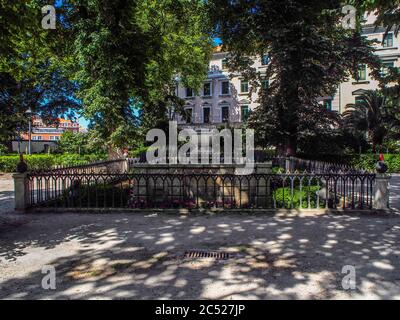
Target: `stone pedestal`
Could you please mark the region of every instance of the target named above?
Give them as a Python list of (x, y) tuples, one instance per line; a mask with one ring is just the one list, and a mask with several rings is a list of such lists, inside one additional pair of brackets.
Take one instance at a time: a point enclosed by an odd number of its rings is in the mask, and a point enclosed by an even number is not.
[(389, 208), (389, 189), (388, 184), (389, 186), (390, 175), (377, 173), (376, 176), (375, 180), (374, 197), (373, 205), (374, 209), (381, 210), (385, 210)]
[[(265, 204), (270, 191), (269, 183), (266, 178), (257, 180), (255, 177), (237, 175), (238, 170), (244, 168), (246, 164), (222, 164), (218, 165), (214, 164), (155, 164), (134, 164), (133, 172), (137, 174), (152, 174), (154, 176), (148, 180), (148, 184), (140, 190), (142, 197), (150, 196), (153, 201), (165, 201), (165, 199), (174, 200), (178, 200), (180, 195), (184, 195), (188, 198), (192, 198), (196, 194), (199, 202), (215, 201), (219, 202), (231, 203), (233, 199), (239, 199), (241, 205), (246, 205), (251, 202), (256, 201), (258, 206)], [(271, 173), (272, 163), (255, 163), (253, 173), (260, 174), (267, 174)], [(187, 175), (186, 179), (181, 181), (177, 178), (162, 176), (170, 174), (180, 174)], [(227, 179), (219, 175), (228, 175)], [(205, 174), (203, 177), (199, 174)]]
[(28, 204), (29, 194), (28, 196), (27, 179), (27, 173), (14, 173), (13, 175), (14, 183), (15, 205), (15, 210), (22, 211), (23, 211), (27, 208)]

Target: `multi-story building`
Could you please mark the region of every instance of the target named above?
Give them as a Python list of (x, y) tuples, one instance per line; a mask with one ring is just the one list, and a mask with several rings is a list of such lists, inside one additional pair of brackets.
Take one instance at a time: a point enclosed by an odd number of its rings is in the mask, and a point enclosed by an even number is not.
[[(197, 95), (192, 89), (179, 85), (177, 91), (179, 96), (185, 100), (186, 117), (177, 116), (178, 124), (182, 127), (191, 127), (197, 129), (209, 129), (228, 123), (233, 127), (237, 127), (247, 120), (249, 112), (257, 107), (258, 92), (269, 85), (268, 79), (263, 80), (262, 87), (250, 92), (250, 84), (238, 73), (230, 73), (226, 67), (227, 52), (221, 52), (220, 47), (216, 47), (210, 61), (208, 74), (203, 86)], [(355, 103), (364, 90), (373, 90), (378, 89), (378, 82), (369, 75), (370, 70), (364, 65), (360, 65), (357, 79), (352, 78), (338, 86), (336, 94), (332, 96), (321, 97), (320, 102), (323, 107), (342, 113), (346, 105)], [(362, 33), (366, 38), (378, 40), (375, 51), (384, 65), (382, 72), (386, 72), (388, 67), (400, 67), (400, 37), (390, 31), (384, 39), (386, 28), (376, 28), (373, 24), (375, 17), (369, 14), (366, 18)], [(255, 57), (253, 65), (262, 75), (270, 61), (267, 54), (261, 57)]]
[[(75, 133), (79, 132), (80, 128), (78, 122), (73, 121), (60, 118), (58, 119), (56, 124), (46, 125), (40, 117), (34, 117), (32, 120), (32, 133), (31, 137), (32, 141), (55, 141), (59, 140), (61, 136), (64, 132), (69, 131)], [(22, 140), (28, 140), (30, 135), (26, 132), (21, 134)]]
[[(53, 149), (57, 147), (57, 142), (60, 138), (63, 133), (67, 131), (71, 132), (76, 133), (80, 132), (80, 127), (78, 122), (73, 121), (59, 118), (55, 124), (49, 125), (45, 124), (40, 117), (33, 117), (32, 120), (31, 145), (32, 151), (33, 153), (42, 152), (46, 152), (49, 148), (53, 148)], [(24, 132), (19, 134), (19, 137), (12, 142), (13, 147), (13, 151), (27, 152), (29, 137), (29, 132)]]
[[(379, 58), (384, 66), (381, 71), (383, 75), (386, 73), (389, 67), (400, 68), (400, 36), (391, 31), (385, 36), (386, 28), (382, 27), (375, 27), (374, 23), (375, 19), (375, 15), (367, 15), (365, 23), (362, 32), (363, 36), (370, 40), (376, 40), (375, 49), (375, 53)], [(352, 78), (345, 82), (340, 84), (337, 93), (329, 100), (330, 96), (325, 102), (326, 106), (341, 113), (345, 110), (346, 105), (351, 104), (355, 104), (364, 90), (375, 90), (379, 88), (379, 84), (377, 80), (373, 79), (370, 73), (370, 69), (366, 65), (360, 64), (357, 79)]]
[[(226, 62), (228, 53), (221, 51), (221, 47), (216, 47), (210, 61), (208, 74), (203, 86), (197, 96), (193, 89), (178, 85), (178, 96), (186, 100), (185, 107), (186, 117), (178, 117), (178, 124), (182, 127), (190, 127), (198, 129), (209, 129), (217, 127), (224, 124), (229, 124), (233, 127), (239, 126), (246, 121), (250, 111), (257, 107), (258, 91), (250, 92), (250, 83), (239, 74), (229, 72), (226, 66)], [(269, 62), (268, 54), (254, 60), (254, 65), (262, 75), (265, 70)], [(264, 87), (268, 86), (268, 80), (264, 79), (262, 85)]]

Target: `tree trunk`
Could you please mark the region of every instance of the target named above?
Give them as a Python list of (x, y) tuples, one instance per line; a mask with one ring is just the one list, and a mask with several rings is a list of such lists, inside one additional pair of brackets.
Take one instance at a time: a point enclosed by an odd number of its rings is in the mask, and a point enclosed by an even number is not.
[(285, 156), (295, 156), (297, 151), (297, 143), (296, 138), (292, 137), (290, 137), (286, 139), (284, 148)]

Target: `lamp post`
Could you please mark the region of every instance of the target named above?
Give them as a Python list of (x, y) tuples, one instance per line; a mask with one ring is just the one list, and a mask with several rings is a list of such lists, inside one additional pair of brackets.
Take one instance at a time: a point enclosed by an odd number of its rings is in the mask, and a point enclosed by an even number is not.
[(29, 122), (28, 141), (28, 152), (30, 156), (31, 154), (31, 147), (32, 129), (32, 125), (31, 121), (33, 113), (31, 109), (32, 108), (28, 108), (25, 113), (28, 118)]
[(21, 154), (21, 129), (19, 125), (17, 129), (18, 131), (17, 137), (18, 141), (18, 154)]

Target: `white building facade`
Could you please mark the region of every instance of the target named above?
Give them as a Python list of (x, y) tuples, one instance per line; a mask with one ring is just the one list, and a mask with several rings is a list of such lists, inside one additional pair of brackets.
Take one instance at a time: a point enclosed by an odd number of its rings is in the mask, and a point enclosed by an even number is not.
[[(178, 124), (182, 127), (190, 127), (198, 129), (209, 129), (228, 124), (232, 127), (237, 127), (247, 120), (249, 112), (257, 107), (258, 93), (257, 91), (250, 93), (250, 83), (238, 74), (233, 74), (228, 71), (225, 64), (227, 56), (227, 52), (215, 52), (210, 62), (207, 78), (197, 95), (192, 89), (178, 85), (178, 97), (185, 99), (185, 105), (186, 119), (178, 116)], [(266, 55), (255, 60), (254, 65), (262, 74), (268, 64), (268, 56)], [(264, 87), (268, 85), (268, 82), (266, 78), (263, 82)]]

